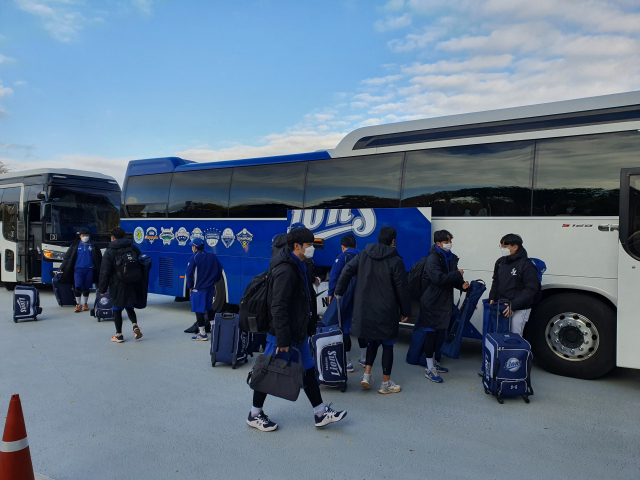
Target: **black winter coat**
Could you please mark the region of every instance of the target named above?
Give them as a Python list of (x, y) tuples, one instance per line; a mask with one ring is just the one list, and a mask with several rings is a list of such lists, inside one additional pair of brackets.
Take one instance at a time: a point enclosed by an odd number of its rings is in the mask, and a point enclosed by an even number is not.
[(315, 334), (316, 324), (310, 321), (311, 309), (312, 311), (310, 293), (314, 292), (313, 285), (309, 278), (304, 276), (288, 246), (282, 249), (270, 262), (271, 272), (271, 292), (269, 305), (271, 317), (269, 333), (277, 337), (277, 347), (289, 347), (294, 343), (299, 344), (305, 341), (306, 336)]
[(312, 298), (310, 299), (311, 307), (311, 316), (310, 323), (313, 325), (317, 325), (319, 318), (317, 311), (317, 297), (314, 286), (316, 278), (315, 271), (315, 264), (313, 259), (308, 258), (303, 261), (304, 265), (305, 263), (306, 269), (308, 282), (310, 282), (310, 291)]
[(122, 283), (118, 278), (116, 274), (116, 252), (120, 249), (127, 247), (132, 247), (139, 257), (141, 253), (137, 246), (133, 245), (131, 240), (122, 238), (114, 241), (109, 244), (103, 258), (100, 273), (98, 292), (104, 294), (108, 289), (113, 306), (122, 308), (128, 306), (132, 306), (137, 303), (143, 297), (142, 286), (142, 282), (134, 283)]
[(398, 332), (400, 316), (411, 316), (411, 303), (406, 269), (403, 261), (395, 248), (379, 243), (367, 244), (365, 249), (345, 265), (339, 278), (335, 289), (334, 294), (340, 296), (344, 295), (352, 278), (357, 275), (358, 279), (354, 295), (354, 306), (352, 332), (356, 337), (372, 340), (383, 341), (395, 339)]
[(490, 300), (496, 301), (504, 299), (511, 301), (513, 311), (531, 308), (539, 287), (538, 273), (536, 267), (528, 257), (527, 251), (521, 246), (515, 254), (499, 258), (495, 264), (492, 284), (489, 296)]
[[(78, 247), (81, 242), (79, 238), (73, 242), (64, 255), (63, 261), (59, 269), (62, 273), (60, 280), (60, 283), (67, 284), (73, 284), (74, 280), (75, 264), (76, 264)], [(100, 270), (103, 257), (100, 249), (98, 243), (90, 239), (89, 242), (91, 246), (93, 263), (94, 264), (93, 277), (93, 283), (98, 283), (99, 281)]]
[(429, 284), (421, 298), (419, 323), (422, 328), (447, 329), (453, 313), (454, 297), (454, 288), (461, 289), (464, 283), (463, 275), (458, 271), (459, 258), (454, 254), (450, 260), (448, 270), (444, 256), (433, 246), (431, 247), (423, 273), (423, 285)]

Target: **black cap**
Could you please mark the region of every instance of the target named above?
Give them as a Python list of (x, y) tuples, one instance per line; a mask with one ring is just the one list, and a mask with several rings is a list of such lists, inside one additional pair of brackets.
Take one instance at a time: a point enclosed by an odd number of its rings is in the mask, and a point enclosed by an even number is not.
[(80, 235), (87, 234), (85, 235), (90, 235), (90, 232), (88, 228), (82, 227), (83, 228), (79, 228), (77, 234)]

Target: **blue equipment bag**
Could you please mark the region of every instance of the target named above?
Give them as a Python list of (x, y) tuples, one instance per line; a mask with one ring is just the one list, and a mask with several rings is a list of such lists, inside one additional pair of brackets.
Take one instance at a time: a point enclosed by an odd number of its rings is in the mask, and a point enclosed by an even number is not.
[(76, 306), (76, 301), (75, 296), (73, 290), (73, 286), (70, 284), (63, 284), (59, 282), (60, 278), (62, 274), (57, 272), (52, 279), (52, 286), (55, 297), (59, 306)]
[[(426, 366), (426, 355), (424, 351), (424, 344), (426, 333), (423, 328), (419, 324), (419, 314), (413, 329), (411, 342), (406, 357), (406, 362), (413, 365), (417, 365)], [(458, 317), (460, 312), (456, 304), (453, 307), (453, 313), (451, 318), (451, 322), (455, 322)]]
[[(521, 396), (529, 404), (529, 396), (534, 394), (530, 377), (532, 361), (531, 345), (520, 335), (511, 333), (497, 333), (491, 332), (486, 334), (483, 346), (483, 362), (484, 366), (483, 383), (485, 393), (494, 395), (501, 405), (504, 398)], [(497, 303), (510, 303), (500, 299)], [(498, 313), (496, 313), (496, 324), (498, 320)]]
[(37, 288), (30, 286), (23, 286), (19, 285), (14, 288), (13, 317), (14, 323), (16, 323), (20, 320), (30, 320), (37, 321), (37, 316), (42, 313), (42, 308), (40, 308), (40, 301), (39, 292)]
[(335, 301), (331, 303), (336, 305), (336, 311), (338, 319), (338, 324), (325, 327), (321, 327), (317, 329), (317, 333), (310, 338), (310, 348), (314, 360), (316, 377), (320, 385), (340, 388), (341, 392), (345, 392), (347, 388), (346, 353), (341, 325), (342, 325), (340, 304), (341, 298), (336, 296)]
[[(337, 309), (340, 308), (340, 319), (341, 329), (347, 326), (342, 323), (342, 319), (349, 322), (349, 328), (353, 314), (354, 302), (354, 295), (357, 281), (357, 277), (353, 277), (343, 296), (340, 298), (340, 302), (331, 302), (327, 308), (321, 319), (322, 324), (326, 327), (339, 324), (339, 322)], [(348, 261), (352, 260), (355, 256), (351, 254), (347, 254)]]
[(475, 280), (470, 282), (460, 313), (450, 325), (447, 333), (447, 337), (441, 349), (441, 353), (446, 356), (455, 359), (459, 358), (462, 340), (464, 331), (475, 311), (478, 302), (486, 290), (485, 282), (481, 280)]
[(216, 362), (231, 364), (234, 369), (242, 362), (247, 363), (248, 360), (246, 351), (249, 343), (249, 335), (240, 329), (239, 324), (239, 315), (231, 313), (217, 313), (212, 325), (210, 354), (212, 367), (216, 367)]
[(108, 290), (107, 293), (103, 296), (96, 292), (96, 296), (94, 304), (94, 308), (91, 310), (90, 314), (96, 318), (99, 322), (102, 320), (113, 320), (114, 314), (113, 316), (112, 304)]

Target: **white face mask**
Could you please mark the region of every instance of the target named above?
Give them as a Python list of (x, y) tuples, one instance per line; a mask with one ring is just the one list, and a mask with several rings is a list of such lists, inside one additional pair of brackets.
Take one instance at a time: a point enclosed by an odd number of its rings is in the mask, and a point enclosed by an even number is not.
[(81, 236), (80, 238), (82, 242), (87, 243), (89, 241), (89, 237), (87, 236)]
[(511, 255), (511, 251), (509, 249), (505, 248), (501, 248), (501, 255), (504, 257), (509, 256)]
[(311, 246), (307, 248), (304, 253), (304, 256), (309, 259), (313, 257), (315, 249), (314, 246)]
[(452, 247), (452, 243), (447, 243), (449, 244), (442, 244), (441, 248), (444, 250), (448, 252), (451, 251)]

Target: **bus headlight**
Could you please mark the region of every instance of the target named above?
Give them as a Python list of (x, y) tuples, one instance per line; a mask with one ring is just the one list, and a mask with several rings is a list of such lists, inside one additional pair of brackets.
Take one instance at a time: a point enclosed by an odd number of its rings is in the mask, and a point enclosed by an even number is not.
[(43, 254), (45, 258), (46, 259), (52, 261), (63, 261), (64, 257), (64, 253), (62, 252), (51, 251), (47, 250), (43, 250)]

